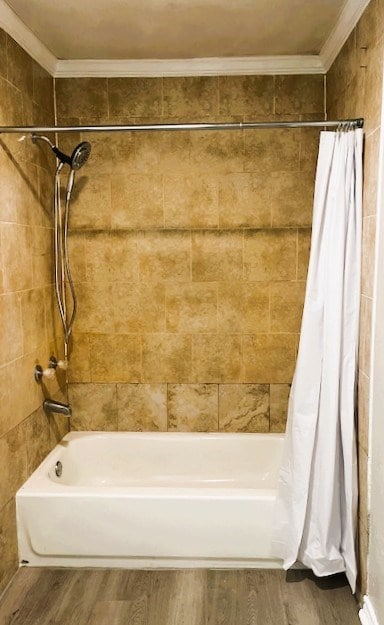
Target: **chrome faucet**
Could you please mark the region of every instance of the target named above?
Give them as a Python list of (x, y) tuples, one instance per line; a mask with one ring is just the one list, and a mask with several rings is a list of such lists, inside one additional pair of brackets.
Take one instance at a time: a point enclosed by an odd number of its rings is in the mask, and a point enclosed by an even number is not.
[(66, 404), (59, 401), (49, 399), (45, 399), (43, 403), (43, 408), (46, 412), (51, 413), (56, 413), (61, 414), (65, 416), (70, 417), (72, 413), (72, 409), (70, 404)]

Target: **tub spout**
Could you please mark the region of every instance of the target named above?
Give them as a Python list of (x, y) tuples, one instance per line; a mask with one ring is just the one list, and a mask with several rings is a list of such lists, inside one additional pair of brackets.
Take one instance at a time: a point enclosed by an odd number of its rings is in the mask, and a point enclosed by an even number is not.
[(72, 409), (70, 405), (63, 403), (59, 401), (55, 401), (50, 399), (45, 399), (43, 403), (43, 408), (46, 412), (51, 413), (58, 413), (70, 417), (72, 413)]

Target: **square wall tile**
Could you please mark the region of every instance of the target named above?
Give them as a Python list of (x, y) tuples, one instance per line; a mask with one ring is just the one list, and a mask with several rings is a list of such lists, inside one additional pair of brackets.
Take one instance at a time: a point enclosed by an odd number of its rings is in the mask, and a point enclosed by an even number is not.
[(208, 283), (188, 283), (184, 284), (174, 283), (169, 283), (166, 288), (166, 310), (167, 332), (187, 332), (191, 333), (202, 332), (216, 331), (217, 325), (217, 289), (216, 284)]
[(242, 280), (243, 238), (242, 232), (224, 232), (200, 231), (196, 233), (192, 233), (192, 279), (197, 282), (202, 281), (207, 281), (209, 282), (223, 280), (232, 281)]
[(242, 373), (242, 364), (241, 360), (242, 348), (240, 335), (220, 334), (197, 334), (192, 336), (192, 380), (195, 382), (236, 382), (241, 381)]
[(71, 429), (74, 430), (117, 431), (118, 427), (117, 418), (117, 393), (115, 384), (71, 384), (69, 387), (69, 400), (72, 406)]
[(154, 232), (141, 232), (138, 241), (138, 249), (140, 273), (140, 279), (147, 282), (156, 281), (171, 281), (184, 282), (190, 280), (191, 272), (191, 240), (189, 231), (178, 231), (172, 232), (168, 230), (160, 233)]
[(291, 383), (293, 375), (296, 357), (296, 336), (293, 334), (256, 334), (254, 335), (244, 335), (243, 342), (244, 379), (246, 382), (269, 383)]
[(163, 78), (163, 113), (165, 117), (183, 117), (194, 116), (203, 117), (217, 114), (218, 110), (218, 77), (176, 77), (176, 78)]
[(270, 384), (270, 431), (277, 433), (284, 433), (286, 428), (286, 424), (288, 412), (288, 404), (291, 385), (289, 384)]
[(179, 431), (195, 431), (210, 432), (218, 430), (218, 388), (216, 384), (181, 384), (177, 385), (171, 384), (168, 387), (168, 429)]
[(117, 393), (118, 425), (119, 431), (167, 431), (167, 384), (117, 384)]
[(166, 227), (188, 228), (217, 227), (218, 223), (218, 183), (215, 176), (204, 176), (192, 177), (178, 174), (180, 175), (168, 175), (164, 177), (164, 214)]
[(269, 384), (221, 384), (219, 387), (219, 431), (236, 432), (269, 432)]
[(92, 382), (106, 383), (113, 382), (141, 382), (141, 343), (139, 335), (131, 334), (120, 335), (118, 334), (100, 334), (98, 335), (90, 335), (90, 350), (91, 376)]
[(286, 229), (284, 230), (271, 230), (247, 231), (244, 235), (244, 280), (251, 281), (292, 280), (296, 279), (297, 234), (296, 230)]
[(143, 381), (151, 383), (160, 382), (165, 383), (186, 382), (190, 381), (191, 373), (191, 335), (183, 334), (159, 333), (161, 334), (146, 334), (142, 336), (142, 371)]

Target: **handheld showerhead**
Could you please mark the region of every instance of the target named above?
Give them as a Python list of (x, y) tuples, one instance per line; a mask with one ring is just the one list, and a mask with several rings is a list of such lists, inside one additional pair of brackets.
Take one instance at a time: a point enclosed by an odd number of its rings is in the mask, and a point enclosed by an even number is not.
[(91, 144), (88, 142), (81, 142), (72, 152), (71, 156), (69, 156), (64, 153), (55, 146), (51, 146), (51, 148), (58, 158), (64, 163), (68, 164), (72, 170), (79, 170), (85, 163), (88, 159), (91, 151)]
[(49, 138), (43, 135), (39, 135), (33, 134), (32, 137), (33, 142), (40, 140), (44, 141), (47, 143), (58, 158), (63, 164), (68, 164), (72, 170), (78, 170), (85, 164), (89, 157), (91, 150), (91, 143), (84, 141), (77, 145), (70, 156), (64, 153), (56, 146), (51, 142)]

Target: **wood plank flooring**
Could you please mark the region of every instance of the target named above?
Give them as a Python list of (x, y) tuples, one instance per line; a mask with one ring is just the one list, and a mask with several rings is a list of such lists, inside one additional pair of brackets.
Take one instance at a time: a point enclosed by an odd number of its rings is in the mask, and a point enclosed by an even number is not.
[(21, 568), (0, 601), (0, 625), (359, 625), (358, 608), (343, 575), (319, 580), (305, 571), (251, 570), (130, 570)]

